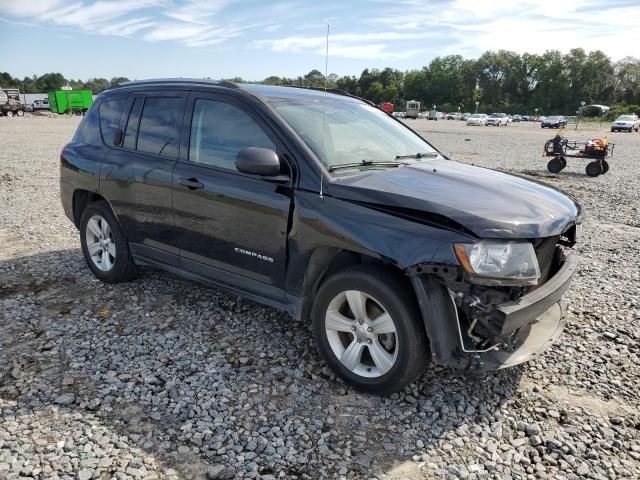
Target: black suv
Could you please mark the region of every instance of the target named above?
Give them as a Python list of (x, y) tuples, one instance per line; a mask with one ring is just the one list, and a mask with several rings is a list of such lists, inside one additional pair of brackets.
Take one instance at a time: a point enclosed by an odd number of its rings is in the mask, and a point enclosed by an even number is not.
[(555, 189), (519, 177), (451, 161), (407, 126), (366, 101), (338, 92), (209, 81), (176, 79), (127, 83), (99, 95), (61, 155), (61, 200), (67, 215), (80, 231), (82, 250), (88, 266), (99, 279), (113, 283), (131, 279), (140, 265), (157, 267), (283, 309), (298, 319), (311, 321), (321, 355), (347, 383), (379, 394), (399, 389), (419, 377), (429, 362), (474, 371), (512, 366), (533, 358), (558, 337), (565, 324), (561, 299), (577, 266), (577, 256), (569, 251), (581, 228), (581, 209), (576, 202)]

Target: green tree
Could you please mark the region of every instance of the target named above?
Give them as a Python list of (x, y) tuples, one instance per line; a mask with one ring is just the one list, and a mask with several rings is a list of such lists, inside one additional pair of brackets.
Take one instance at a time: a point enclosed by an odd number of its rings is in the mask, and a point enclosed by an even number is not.
[(35, 85), (38, 92), (47, 92), (53, 90), (57, 90), (64, 86), (67, 82), (64, 76), (60, 73), (46, 73), (37, 78)]

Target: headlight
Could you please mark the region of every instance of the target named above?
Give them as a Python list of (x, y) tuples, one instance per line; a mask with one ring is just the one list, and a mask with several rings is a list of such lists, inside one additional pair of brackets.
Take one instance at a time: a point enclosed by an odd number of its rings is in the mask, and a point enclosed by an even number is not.
[(536, 285), (540, 277), (539, 265), (532, 244), (528, 242), (481, 241), (473, 244), (454, 244), (454, 250), (462, 266), (468, 273), (472, 282), (489, 285)]

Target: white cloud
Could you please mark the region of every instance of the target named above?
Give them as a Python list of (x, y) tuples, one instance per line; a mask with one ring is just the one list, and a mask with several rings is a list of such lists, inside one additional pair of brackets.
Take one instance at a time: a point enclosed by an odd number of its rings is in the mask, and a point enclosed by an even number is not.
[(455, 52), (474, 57), (486, 50), (508, 49), (519, 52), (540, 53), (550, 49), (565, 51), (580, 47), (588, 51), (599, 49), (616, 59), (629, 55), (638, 55), (640, 40), (640, 9), (636, 1), (630, 0), (613, 3), (595, 0), (495, 0), (488, 2), (473, 0), (455, 0), (446, 5), (399, 0), (387, 13), (368, 18), (365, 22), (374, 27), (407, 31), (440, 28), (452, 40), (445, 49), (446, 53)]
[(190, 23), (207, 24), (210, 17), (218, 13), (222, 10), (229, 4), (229, 0), (189, 0), (183, 5), (165, 10), (163, 14), (174, 19)]
[[(436, 37), (434, 32), (409, 32), (405, 33), (389, 31), (387, 32), (375, 32), (359, 34), (337, 34), (329, 36), (329, 46), (330, 56), (336, 56), (346, 58), (377, 59), (394, 60), (408, 58), (424, 51), (424, 48), (398, 48), (391, 43), (423, 40)], [(250, 45), (255, 48), (266, 48), (279, 53), (291, 53), (310, 52), (324, 55), (326, 46), (326, 36), (322, 35), (315, 36), (292, 36), (273, 39), (253, 41)]]
[(39, 15), (58, 7), (65, 3), (64, 0), (0, 0), (0, 13), (8, 15), (22, 17), (30, 17)]

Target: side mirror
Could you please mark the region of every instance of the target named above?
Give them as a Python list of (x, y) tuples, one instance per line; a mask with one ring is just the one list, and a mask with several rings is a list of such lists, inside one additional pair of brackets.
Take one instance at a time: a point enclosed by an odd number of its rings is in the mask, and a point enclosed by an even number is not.
[(280, 160), (276, 152), (268, 148), (256, 147), (247, 147), (238, 152), (235, 162), (237, 170), (244, 173), (263, 176), (278, 176), (280, 172)]
[(116, 146), (120, 146), (123, 140), (124, 133), (122, 129), (121, 128), (117, 128), (114, 133), (113, 140), (113, 145)]

